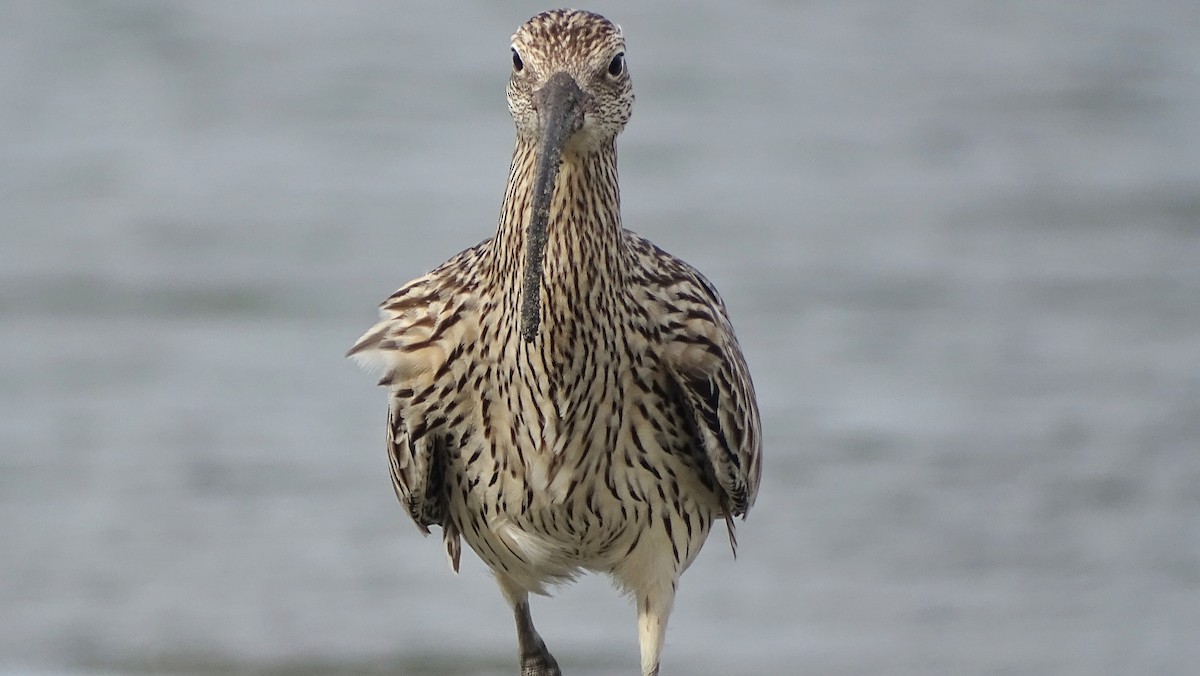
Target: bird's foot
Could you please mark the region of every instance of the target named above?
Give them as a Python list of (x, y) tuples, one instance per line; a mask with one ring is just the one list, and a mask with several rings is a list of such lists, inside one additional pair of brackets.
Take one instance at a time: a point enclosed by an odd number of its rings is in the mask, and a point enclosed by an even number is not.
[(555, 660), (543, 646), (542, 651), (530, 655), (522, 656), (521, 661), (521, 676), (563, 676)]

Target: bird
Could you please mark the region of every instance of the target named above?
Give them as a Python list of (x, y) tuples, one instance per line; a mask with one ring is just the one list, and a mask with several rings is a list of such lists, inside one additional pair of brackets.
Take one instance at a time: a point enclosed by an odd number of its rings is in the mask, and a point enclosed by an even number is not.
[(380, 318), (347, 353), (375, 372), (388, 392), (387, 448), (394, 493), (423, 534), (439, 526), (450, 565), (457, 574), (464, 540), (491, 571), (514, 615), (521, 676), (559, 676), (562, 671), (532, 622), (529, 599), (588, 572), (606, 574), (636, 605), (641, 674), (658, 675), (664, 636), (681, 575), (696, 558), (715, 521), (724, 519), (735, 558), (734, 517), (745, 517), (757, 497), (762, 467), (760, 416), (749, 371), (720, 295), (700, 271), (622, 226), (615, 140), (630, 118), (634, 99), (621, 28), (598, 14), (580, 10), (551, 10), (528, 19), (512, 37), (507, 99), (517, 136), (495, 234), (403, 286), (380, 305)]

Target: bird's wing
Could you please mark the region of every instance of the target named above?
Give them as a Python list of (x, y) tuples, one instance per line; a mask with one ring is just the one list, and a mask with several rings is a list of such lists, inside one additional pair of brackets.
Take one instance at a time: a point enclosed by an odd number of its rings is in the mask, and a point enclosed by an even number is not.
[(663, 346), (663, 358), (691, 417), (689, 425), (726, 497), (726, 516), (745, 516), (755, 500), (761, 477), (761, 437), (760, 420), (751, 377), (722, 300), (714, 287), (695, 268), (663, 251), (648, 241), (630, 233), (630, 242), (646, 274), (635, 286), (644, 296), (637, 304), (648, 311), (645, 319), (653, 325)]
[(451, 563), (457, 571), (459, 546), (458, 532), (448, 515), (446, 470), (449, 438), (445, 428), (456, 408), (457, 388), (447, 386), (452, 366), (474, 338), (471, 315), (477, 310), (470, 268), (479, 255), (479, 247), (465, 251), (428, 274), (405, 285), (380, 306), (381, 320), (367, 331), (347, 353), (359, 363), (383, 374), (378, 384), (390, 388), (387, 442), (393, 485), (398, 498), (424, 534), (431, 525), (442, 526)]

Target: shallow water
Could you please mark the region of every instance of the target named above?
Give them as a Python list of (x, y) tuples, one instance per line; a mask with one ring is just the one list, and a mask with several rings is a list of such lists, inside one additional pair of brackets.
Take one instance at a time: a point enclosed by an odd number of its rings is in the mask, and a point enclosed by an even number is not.
[[(1076, 2), (938, 3), (607, 4), (597, 8), (624, 26), (638, 103), (620, 144), (625, 224), (702, 268), (725, 294), (755, 376), (765, 419), (768, 470), (734, 562), (718, 537), (684, 578), (663, 664), (670, 674), (1178, 674), (1200, 671), (1200, 125), (1200, 16), (1191, 2)], [(514, 135), (503, 102), (510, 32), (541, 5), (503, 10), (478, 1), (448, 11), (396, 2), (78, 0), (5, 3), (0, 20), (0, 452), (0, 674), (512, 674), (513, 626), (490, 577), (472, 556), (454, 578), (435, 539), (423, 540), (394, 502), (382, 453), (383, 393), (341, 356), (392, 289), (491, 233)], [(535, 617), (555, 655), (574, 674), (632, 674), (638, 655), (632, 608), (594, 577), (534, 603)]]

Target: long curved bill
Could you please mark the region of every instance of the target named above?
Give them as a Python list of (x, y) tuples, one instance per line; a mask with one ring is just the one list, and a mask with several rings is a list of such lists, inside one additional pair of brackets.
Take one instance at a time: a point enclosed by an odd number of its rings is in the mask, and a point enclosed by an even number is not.
[(551, 204), (565, 144), (583, 125), (585, 94), (568, 73), (560, 72), (550, 77), (533, 96), (540, 126), (531, 217), (526, 234), (527, 251), (523, 282), (521, 321), (521, 333), (526, 342), (532, 342), (538, 333), (540, 322), (540, 297), (543, 262)]

